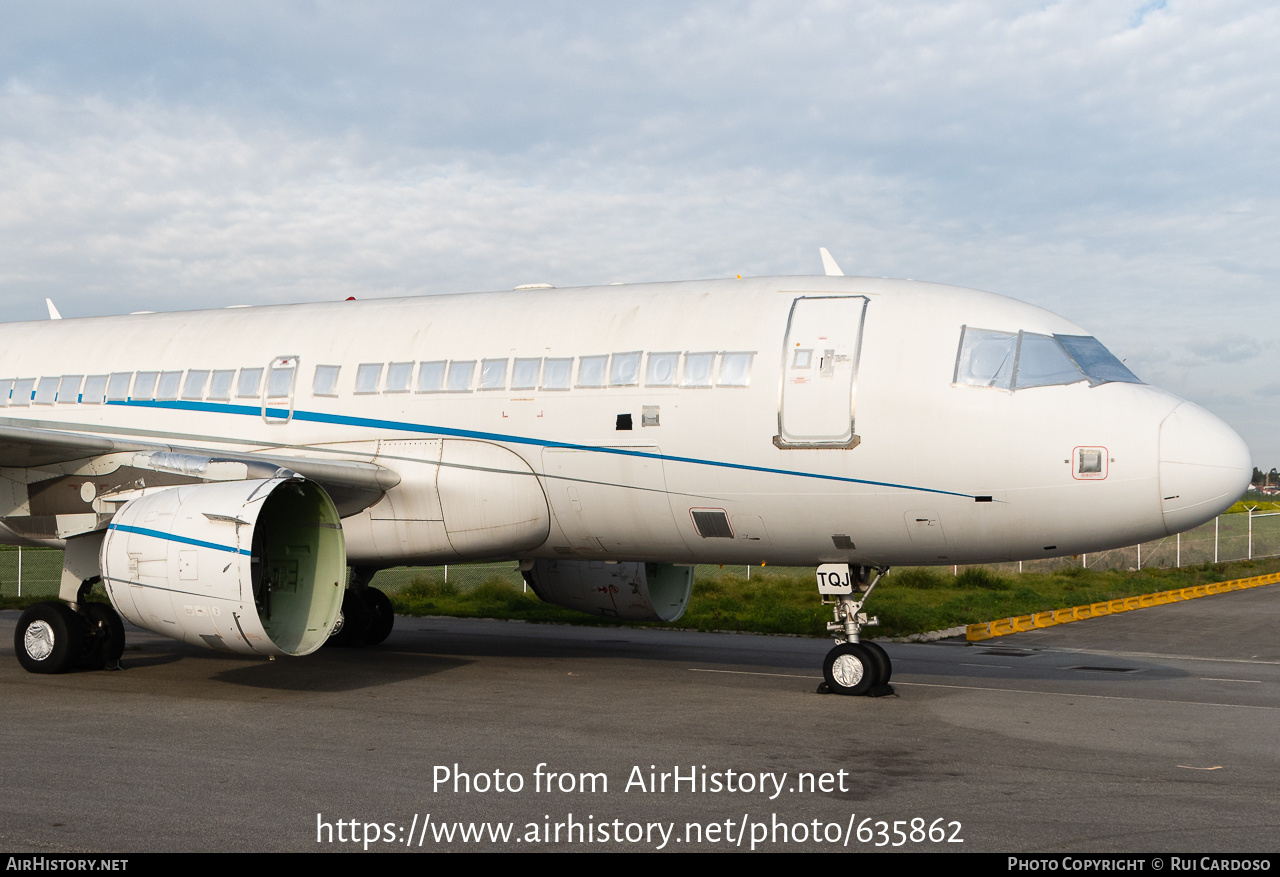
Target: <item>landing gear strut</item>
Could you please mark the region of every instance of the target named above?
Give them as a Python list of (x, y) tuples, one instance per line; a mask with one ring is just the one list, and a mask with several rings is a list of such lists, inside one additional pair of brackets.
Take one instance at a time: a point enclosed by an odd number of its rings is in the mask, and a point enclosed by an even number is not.
[(369, 585), (377, 569), (363, 567), (353, 567), (337, 625), (325, 645), (342, 647), (380, 644), (388, 637), (394, 625), (394, 612), (389, 598), (380, 590)]
[(887, 568), (855, 567), (844, 564), (824, 564), (817, 570), (818, 587), (824, 605), (832, 605), (834, 620), (826, 625), (836, 644), (823, 661), (824, 683), (818, 691), (847, 695), (881, 696), (894, 693), (889, 683), (892, 672), (891, 661), (882, 647), (872, 642), (859, 642), (862, 627), (878, 625), (878, 619), (863, 612), (863, 607), (880, 578), (887, 572)]

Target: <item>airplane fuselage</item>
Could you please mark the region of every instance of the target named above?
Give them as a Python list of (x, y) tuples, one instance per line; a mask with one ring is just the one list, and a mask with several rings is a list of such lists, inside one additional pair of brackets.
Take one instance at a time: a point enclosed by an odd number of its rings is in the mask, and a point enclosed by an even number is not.
[[(1144, 383), (1077, 376), (1024, 386), (992, 365), (990, 383), (964, 377), (976, 339), (1088, 337), (1082, 328), (1041, 308), (992, 294), (921, 282), (841, 277), (794, 277), (499, 292), (62, 320), (0, 326), (0, 378), (12, 380), (0, 423), (184, 448), (362, 462), (394, 474), (380, 496), (337, 498), (350, 564), (372, 567), (496, 558), (807, 565), (833, 561), (868, 566), (994, 562), (1097, 551), (1162, 537), (1210, 519), (1238, 497), (1252, 471), (1247, 449), (1232, 431), (1201, 409)], [(124, 451), (78, 461), (0, 469), (9, 539), (56, 544), (109, 513), (101, 499), (115, 491), (182, 482), (182, 476), (133, 466), (134, 454)]]

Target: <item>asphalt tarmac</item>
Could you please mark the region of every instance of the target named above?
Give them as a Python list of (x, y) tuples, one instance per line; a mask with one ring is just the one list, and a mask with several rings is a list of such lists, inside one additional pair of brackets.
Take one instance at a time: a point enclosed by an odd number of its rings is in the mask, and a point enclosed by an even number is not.
[(0, 849), (8, 852), (581, 850), (706, 851), (1275, 852), (1280, 845), (1280, 585), (1170, 605), (985, 642), (883, 643), (894, 663), (893, 697), (855, 698), (816, 694), (827, 640), (401, 617), (384, 646), (271, 661), (213, 653), (131, 628), (123, 671), (37, 676), (21, 671), (11, 651), (17, 612), (0, 612), (0, 747)]

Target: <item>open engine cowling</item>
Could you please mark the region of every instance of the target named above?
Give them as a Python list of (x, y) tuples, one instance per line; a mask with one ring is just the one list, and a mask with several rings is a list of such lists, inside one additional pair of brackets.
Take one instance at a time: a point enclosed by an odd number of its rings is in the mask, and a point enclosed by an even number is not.
[(573, 561), (551, 559), (534, 561), (532, 568), (524, 572), (524, 578), (542, 601), (590, 614), (634, 621), (675, 621), (683, 614), (690, 598), (694, 568), (669, 564), (631, 562)]
[(345, 544), (337, 510), (326, 492), (316, 484), (295, 476), (172, 487), (130, 500), (114, 515), (103, 542), (100, 558), (104, 585), (114, 606), (126, 619), (143, 628), (197, 645), (243, 653), (304, 655), (321, 647), (335, 624), (345, 588)]

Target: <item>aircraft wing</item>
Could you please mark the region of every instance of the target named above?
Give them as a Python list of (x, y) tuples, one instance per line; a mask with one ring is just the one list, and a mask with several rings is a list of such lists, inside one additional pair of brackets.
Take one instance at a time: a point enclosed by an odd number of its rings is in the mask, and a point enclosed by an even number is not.
[(136, 445), (125, 446), (114, 440), (98, 436), (26, 427), (0, 426), (0, 467), (11, 468), (22, 468), (55, 464), (120, 451), (142, 449)]
[(150, 454), (151, 468), (164, 472), (191, 476), (193, 480), (222, 480), (226, 478), (205, 479), (209, 463), (244, 463), (244, 477), (269, 477), (280, 469), (286, 469), (318, 483), (329, 492), (344, 516), (355, 513), (377, 502), (387, 490), (399, 483), (399, 475), (385, 467), (359, 461), (325, 460), (290, 454), (240, 452), (111, 438), (93, 434), (0, 424), (0, 467), (21, 469), (53, 465), (121, 453)]

